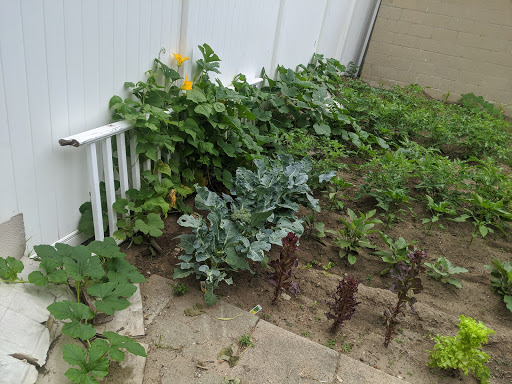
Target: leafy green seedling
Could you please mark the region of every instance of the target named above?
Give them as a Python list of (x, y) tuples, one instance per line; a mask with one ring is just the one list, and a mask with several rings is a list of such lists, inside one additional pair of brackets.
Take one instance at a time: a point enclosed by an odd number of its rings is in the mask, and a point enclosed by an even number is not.
[(385, 262), (391, 264), (391, 266), (382, 270), (380, 274), (384, 275), (388, 273), (392, 267), (401, 261), (405, 261), (406, 263), (409, 261), (408, 256), (409, 252), (414, 249), (413, 245), (417, 243), (416, 241), (408, 242), (402, 237), (399, 237), (396, 241), (392, 238), (384, 233), (379, 231), (379, 234), (390, 250), (389, 251), (383, 250), (379, 250), (374, 252), (375, 255), (381, 256), (381, 259)]
[(469, 271), (465, 268), (453, 266), (449, 260), (443, 257), (439, 257), (436, 262), (432, 263), (427, 263), (423, 264), (428, 268), (427, 275), (443, 283), (451, 284), (455, 286), (460, 289), (462, 286), (452, 275), (456, 274), (465, 273)]
[[(438, 223), (441, 218), (445, 215), (454, 216), (457, 214), (456, 210), (452, 207), (451, 203), (447, 201), (443, 201), (437, 204), (430, 196), (426, 195), (427, 202), (427, 206), (432, 214), (432, 218), (426, 218), (422, 219), (422, 224), (429, 224), (427, 234), (429, 234), (431, 230), (434, 223)], [(439, 223), (440, 228), (444, 229), (443, 225)]]
[(345, 195), (339, 195), (342, 189), (349, 187), (353, 187), (355, 185), (346, 181), (338, 176), (332, 179), (331, 179), (326, 191), (324, 191), (324, 195), (327, 199), (329, 203), (327, 209), (332, 211), (333, 210), (342, 210), (344, 207), (344, 203), (339, 198), (349, 198)]
[(311, 238), (325, 246), (325, 244), (322, 239), (326, 236), (325, 233), (325, 223), (317, 221), (316, 216), (314, 211), (309, 215), (305, 216), (304, 219), (305, 230), (303, 236), (306, 238)]
[(249, 334), (245, 335), (242, 335), (238, 340), (240, 346), (244, 348), (248, 348), (254, 346), (254, 344), (251, 338), (251, 335)]
[(170, 284), (172, 288), (173, 295), (176, 296), (183, 296), (188, 290), (189, 289), (187, 285), (183, 283), (179, 283), (175, 284)]
[(490, 262), (493, 265), (485, 265), (484, 267), (490, 270), (491, 274), (491, 284), (495, 290), (497, 292), (502, 295), (507, 308), (512, 312), (512, 265), (508, 262), (504, 262), (502, 263), (496, 258)]
[(342, 229), (337, 231), (329, 230), (325, 231), (336, 236), (333, 242), (337, 247), (341, 248), (340, 257), (348, 256), (348, 262), (352, 265), (357, 261), (356, 254), (360, 253), (361, 248), (375, 248), (375, 246), (371, 244), (367, 237), (371, 233), (377, 232), (378, 231), (371, 229), (377, 224), (383, 223), (378, 219), (372, 218), (375, 214), (377, 210), (373, 210), (365, 214), (360, 212), (358, 217), (352, 210), (348, 208), (347, 213), (350, 219), (346, 220), (340, 217), (340, 221), (343, 225)]
[(0, 281), (7, 283), (11, 283), (15, 282), (20, 281), (18, 274), (22, 272), (24, 268), (24, 266), (22, 262), (12, 257), (2, 258), (0, 256)]
[(489, 383), (490, 371), (485, 364), (491, 357), (481, 350), (482, 344), (487, 344), (489, 335), (495, 332), (488, 328), (480, 321), (477, 323), (474, 319), (461, 315), (459, 318), (459, 330), (457, 336), (453, 337), (442, 336), (436, 335), (433, 339), (436, 343), (434, 347), (434, 351), (426, 351), (430, 353), (428, 366), (437, 367), (444, 369), (461, 369), (466, 376), (470, 371), (483, 384)]

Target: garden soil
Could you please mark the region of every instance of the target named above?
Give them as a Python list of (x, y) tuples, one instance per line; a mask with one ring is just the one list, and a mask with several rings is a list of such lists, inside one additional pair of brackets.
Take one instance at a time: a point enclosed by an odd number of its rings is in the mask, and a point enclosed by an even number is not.
[[(408, 241), (417, 241), (416, 247), (427, 252), (429, 262), (433, 262), (442, 256), (448, 258), (453, 265), (467, 268), (468, 272), (456, 276), (463, 289), (422, 276), (424, 289), (417, 297), (416, 312), (407, 309), (388, 348), (383, 346), (385, 330), (382, 317), (383, 311), (396, 303), (396, 295), (387, 289), (391, 282), (391, 277), (379, 275), (387, 265), (367, 250), (363, 250), (352, 267), (340, 257), (339, 251), (328, 237), (319, 242), (313, 238), (301, 237), (298, 254), (299, 265), (293, 276), (300, 286), (301, 294), (297, 296), (282, 294), (276, 306), (271, 305), (274, 289), (266, 279), (270, 270), (254, 264), (253, 274), (246, 272), (234, 275), (232, 287), (222, 284), (216, 292), (225, 301), (248, 311), (259, 303), (263, 309), (258, 314), (261, 318), (287, 330), (344, 353), (369, 365), (412, 383), (478, 383), (474, 377), (427, 367), (428, 351), (434, 348), (433, 335), (453, 336), (457, 334), (458, 317), (462, 314), (482, 322), (494, 331), (483, 350), (490, 355), (491, 384), (512, 384), (512, 313), (507, 310), (501, 297), (491, 290), (489, 271), (483, 267), (496, 257), (502, 261), (512, 261), (512, 242), (501, 234), (488, 235), (486, 239), (476, 238), (470, 243), (474, 226), (470, 223), (443, 222), (445, 230), (434, 225), (429, 234), (420, 220), (429, 216), (420, 203), (416, 202), (401, 216), (402, 221), (393, 224), (392, 229), (378, 228), (394, 238), (403, 237)], [(146, 246), (132, 246), (126, 250), (129, 259), (146, 277), (155, 274), (171, 278), (180, 253), (178, 235), (190, 231), (177, 225), (178, 213), (168, 215), (163, 236), (156, 240), (163, 252), (152, 256)], [(352, 319), (344, 323), (340, 331), (334, 335), (328, 332), (332, 322), (326, 319), (327, 306), (325, 302), (332, 298), (341, 276), (352, 275), (360, 281), (357, 298), (360, 302)], [(317, 221), (325, 222), (325, 228), (335, 230), (341, 227), (339, 219), (345, 212), (323, 210), (317, 214)], [(345, 205), (355, 211), (367, 212), (374, 207), (375, 201), (371, 199), (362, 200), (344, 199)], [(191, 290), (200, 290), (199, 281), (192, 276), (182, 280)], [(370, 235), (371, 242), (381, 249), (387, 249), (377, 233)], [(357, 174), (347, 172), (343, 177), (357, 185)], [(268, 255), (270, 259), (279, 257), (279, 247), (274, 246)], [(345, 193), (353, 198), (357, 191), (355, 187)], [(300, 208), (299, 217), (310, 214), (306, 209)]]

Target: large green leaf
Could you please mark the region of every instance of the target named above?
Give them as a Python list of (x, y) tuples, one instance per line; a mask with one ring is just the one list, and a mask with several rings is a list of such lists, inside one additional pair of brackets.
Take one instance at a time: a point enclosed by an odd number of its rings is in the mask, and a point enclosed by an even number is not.
[(204, 115), (206, 118), (210, 117), (213, 112), (213, 109), (211, 105), (207, 103), (202, 103), (204, 104), (200, 104), (195, 107), (194, 110), (196, 113)]
[(95, 240), (87, 245), (87, 249), (96, 255), (110, 259), (113, 258), (123, 258), (127, 255), (120, 251), (120, 248), (114, 239), (109, 236), (102, 241)]
[(93, 341), (87, 355), (86, 351), (76, 345), (67, 344), (62, 347), (63, 355), (63, 359), (71, 365), (80, 367), (79, 369), (73, 368), (68, 369), (65, 374), (73, 383), (86, 384), (98, 384), (97, 377), (105, 377), (109, 372), (109, 367), (110, 363), (108, 357), (106, 357), (109, 347), (107, 341), (98, 338), (97, 340)]
[(43, 258), (39, 266), (45, 273), (44, 274), (40, 271), (34, 271), (29, 274), (28, 279), (29, 282), (37, 286), (45, 286), (49, 283), (67, 283), (68, 276), (65, 270), (59, 269), (63, 266), (62, 262), (57, 259), (51, 258)]
[(204, 103), (207, 101), (206, 97), (203, 92), (197, 89), (194, 89), (187, 91), (187, 100), (190, 100), (197, 104)]
[(109, 282), (105, 283), (98, 283), (91, 286), (86, 291), (92, 296), (98, 298), (94, 304), (97, 310), (105, 313), (109, 315), (113, 315), (115, 311), (123, 310), (130, 306), (130, 302), (124, 298), (132, 296), (137, 289), (133, 284), (113, 282)]
[(70, 301), (62, 301), (51, 304), (47, 307), (48, 311), (58, 320), (64, 320), (69, 319), (72, 321), (63, 325), (62, 332), (74, 338), (79, 338), (83, 340), (87, 340), (93, 337), (96, 333), (95, 328), (90, 324), (81, 323), (83, 322), (81, 321), (90, 320), (94, 317), (94, 314), (89, 307), (83, 304)]
[(22, 262), (12, 257), (8, 257), (5, 259), (0, 257), (0, 279), (4, 280), (8, 282), (12, 282), (18, 280), (18, 274), (23, 271), (24, 267)]
[(146, 357), (146, 352), (143, 346), (133, 340), (129, 337), (120, 335), (114, 332), (106, 331), (104, 335), (110, 343), (109, 352), (109, 356), (113, 359), (119, 361), (123, 361), (125, 357), (124, 352), (120, 348), (125, 349), (131, 353), (138, 356)]
[(91, 251), (86, 247), (82, 245), (79, 245), (75, 247), (69, 247), (69, 255), (63, 258), (63, 265), (69, 275), (77, 281), (84, 280), (85, 277), (96, 279), (102, 278), (105, 274), (99, 257), (91, 254)]
[(126, 283), (130, 282), (133, 283), (142, 283), (146, 281), (145, 277), (140, 273), (138, 272), (137, 268), (124, 259), (119, 258), (115, 258), (107, 261), (107, 277), (109, 282)]

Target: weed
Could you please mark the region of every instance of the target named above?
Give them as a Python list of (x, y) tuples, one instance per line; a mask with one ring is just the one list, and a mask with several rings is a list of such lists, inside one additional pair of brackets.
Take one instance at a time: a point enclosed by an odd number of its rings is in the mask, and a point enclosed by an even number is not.
[(176, 284), (170, 284), (171, 288), (172, 286), (172, 291), (174, 296), (183, 296), (188, 290), (189, 289), (186, 284), (182, 283), (178, 283)]
[(254, 344), (251, 338), (251, 335), (249, 334), (245, 334), (241, 336), (240, 337), (238, 340), (239, 345), (243, 348), (248, 348), (254, 346)]

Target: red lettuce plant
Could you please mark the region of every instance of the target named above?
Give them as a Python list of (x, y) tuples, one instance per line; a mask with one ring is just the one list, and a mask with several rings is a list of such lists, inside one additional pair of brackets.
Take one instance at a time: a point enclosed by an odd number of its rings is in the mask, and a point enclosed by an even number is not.
[(268, 278), (270, 283), (275, 286), (275, 294), (272, 303), (274, 306), (277, 302), (281, 289), (285, 289), (294, 294), (300, 294), (300, 290), (298, 284), (294, 281), (292, 281), (293, 270), (298, 264), (298, 260), (295, 253), (298, 248), (297, 243), (299, 239), (294, 233), (289, 232), (288, 235), (282, 238), (282, 247), (279, 259), (273, 260), (269, 263), (270, 267), (274, 268), (275, 272), (271, 273)]
[(351, 319), (355, 312), (355, 307), (360, 303), (355, 299), (355, 294), (358, 290), (359, 281), (350, 276), (345, 276), (340, 282), (334, 295), (334, 301), (327, 301), (330, 311), (326, 313), (326, 317), (331, 320), (335, 320), (330, 329), (330, 333), (335, 333), (341, 326), (344, 321)]
[(391, 285), (389, 289), (398, 295), (398, 300), (394, 308), (386, 309), (384, 313), (386, 331), (384, 345), (388, 347), (392, 335), (395, 331), (397, 325), (399, 324), (398, 315), (402, 315), (408, 303), (412, 311), (416, 311), (413, 306), (417, 301), (414, 295), (420, 293), (423, 289), (420, 277), (420, 274), (425, 272), (425, 268), (422, 264), (427, 256), (425, 251), (416, 250), (407, 254), (408, 262), (400, 261), (390, 270), (390, 276), (396, 280)]

